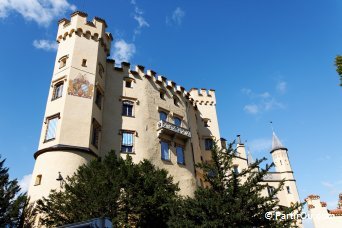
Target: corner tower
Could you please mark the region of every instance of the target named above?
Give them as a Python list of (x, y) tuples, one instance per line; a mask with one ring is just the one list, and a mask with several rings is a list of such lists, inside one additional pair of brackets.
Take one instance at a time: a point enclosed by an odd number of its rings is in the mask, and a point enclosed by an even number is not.
[(103, 19), (96, 17), (91, 21), (86, 20), (88, 14), (78, 11), (71, 14), (71, 20), (63, 19), (59, 20), (57, 37), (58, 49), (45, 112), (38, 150), (34, 155), (36, 160), (29, 190), (29, 195), (32, 201), (48, 195), (51, 189), (58, 189), (62, 183), (64, 178), (73, 174), (79, 166), (99, 156), (99, 138), (101, 137), (102, 109), (106, 60), (109, 55), (112, 38), (111, 34), (106, 32), (106, 23)]
[(288, 150), (281, 142), (275, 133), (273, 131), (272, 142), (272, 148), (271, 153), (273, 161), (275, 165), (275, 173), (271, 173), (274, 175), (275, 179), (280, 180), (285, 179), (284, 188), (279, 194), (279, 198), (282, 205), (289, 206), (293, 203), (300, 202), (299, 196), (292, 168), (291, 167), (289, 158), (288, 154)]

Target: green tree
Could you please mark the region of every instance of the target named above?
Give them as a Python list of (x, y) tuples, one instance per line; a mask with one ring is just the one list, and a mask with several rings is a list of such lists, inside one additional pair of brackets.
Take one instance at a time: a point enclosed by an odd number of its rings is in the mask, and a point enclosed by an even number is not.
[(19, 226), (22, 215), (23, 209), (25, 205), (26, 201), (26, 193), (20, 193), (20, 187), (16, 179), (10, 180), (8, 172), (8, 168), (4, 167), (5, 159), (1, 160), (1, 155), (0, 158), (0, 227), (15, 227)]
[(290, 218), (284, 220), (266, 219), (265, 212), (272, 212), (276, 211), (287, 214), (292, 212), (297, 213), (300, 211), (301, 204), (296, 204), (289, 208), (278, 206), (278, 201), (275, 195), (283, 188), (284, 180), (277, 186), (270, 195), (265, 196), (261, 193), (266, 190), (268, 186), (263, 180), (273, 165), (268, 165), (264, 168), (259, 168), (261, 164), (265, 159), (257, 160), (247, 168), (238, 173), (233, 172), (233, 160), (235, 151), (231, 143), (227, 150), (218, 148), (215, 143), (212, 150), (212, 161), (203, 163), (196, 165), (204, 172), (205, 181), (210, 184), (210, 188), (199, 187), (195, 192), (194, 198), (187, 197), (187, 198), (178, 200), (174, 205), (169, 223), (169, 227), (288, 227), (294, 224), (294, 220)]
[(173, 179), (168, 174), (166, 170), (158, 169), (147, 160), (134, 164), (131, 157), (127, 156), (125, 160), (119, 157), (119, 159), (112, 150), (103, 160), (93, 160), (88, 165), (84, 165), (79, 168), (73, 177), (68, 177), (61, 191), (52, 191), (48, 197), (37, 202), (37, 209), (41, 215), (41, 223), (48, 226), (54, 226), (72, 223), (98, 217), (108, 217), (112, 219), (114, 226), (127, 227), (133, 226), (148, 227), (160, 227), (166, 225), (170, 213), (169, 208), (169, 204), (177, 198), (178, 185), (173, 184)]
[(335, 59), (335, 62), (336, 70), (340, 77), (340, 86), (342, 86), (342, 56), (338, 55), (337, 55)]

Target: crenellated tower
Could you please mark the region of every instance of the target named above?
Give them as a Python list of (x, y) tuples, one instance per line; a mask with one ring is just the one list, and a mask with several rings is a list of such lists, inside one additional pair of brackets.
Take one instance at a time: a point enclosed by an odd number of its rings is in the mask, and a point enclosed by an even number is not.
[(106, 64), (106, 59), (109, 55), (112, 38), (111, 34), (106, 32), (106, 23), (103, 19), (96, 17), (91, 21), (86, 20), (88, 14), (78, 11), (71, 14), (71, 20), (61, 19), (58, 24), (58, 32), (57, 37), (58, 49), (45, 112), (38, 150), (34, 155), (36, 160), (29, 192), (32, 201), (47, 195), (51, 189), (58, 189), (63, 183), (63, 179), (73, 174), (79, 166), (95, 158), (100, 156), (99, 140), (101, 136), (102, 114)]

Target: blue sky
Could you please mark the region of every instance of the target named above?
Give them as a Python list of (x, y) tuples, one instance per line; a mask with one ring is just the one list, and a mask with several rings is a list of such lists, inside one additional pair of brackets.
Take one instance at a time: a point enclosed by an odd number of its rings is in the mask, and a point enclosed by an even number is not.
[(338, 0), (318, 1), (242, 0), (194, 1), (143, 1), (139, 0), (85, 1), (50, 0), (42, 1), (9, 0), (0, 2), (0, 68), (2, 105), (0, 109), (0, 154), (7, 159), (6, 165), (10, 167), (11, 176), (20, 179), (32, 172), (34, 163), (33, 154), (37, 148), (56, 51), (55, 39), (58, 19), (66, 17), (76, 8), (89, 13), (89, 19), (98, 16), (107, 20), (108, 29), (115, 37), (112, 48), (112, 55), (118, 60), (127, 60), (133, 64), (140, 64), (169, 78), (188, 89), (194, 87), (216, 89), (218, 115), (221, 135), (231, 141), (240, 133), (255, 157), (268, 157), (272, 133), (269, 121), (273, 121), (276, 133), (287, 147), (302, 200), (309, 194), (319, 194), (331, 208), (336, 207), (338, 193), (342, 191), (342, 142), (341, 138), (342, 92), (333, 62), (336, 55), (342, 53), (342, 2)]

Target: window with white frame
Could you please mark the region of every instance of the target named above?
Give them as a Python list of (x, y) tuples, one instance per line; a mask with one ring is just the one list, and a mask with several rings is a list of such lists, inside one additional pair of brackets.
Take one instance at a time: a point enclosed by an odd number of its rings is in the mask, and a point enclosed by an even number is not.
[(58, 98), (62, 97), (64, 82), (59, 82), (55, 84), (53, 89), (53, 93), (52, 100), (58, 99)]
[(48, 141), (54, 140), (56, 137), (57, 126), (59, 117), (59, 115), (53, 115), (55, 116), (48, 117), (46, 121), (47, 127), (46, 126), (45, 142)]
[(179, 164), (185, 165), (183, 164), (185, 164), (184, 152), (184, 148), (182, 146), (178, 145), (176, 146), (177, 162)]
[(123, 100), (122, 109), (122, 115), (124, 116), (133, 117), (133, 107), (134, 103), (131, 101), (129, 101), (125, 100), (124, 102)]
[(134, 135), (134, 133), (132, 132), (126, 131), (122, 131), (121, 148), (121, 152), (126, 153), (132, 153), (133, 151)]
[(169, 143), (165, 141), (162, 141), (160, 142), (161, 146), (161, 159), (166, 161), (170, 161), (170, 154), (169, 147)]

